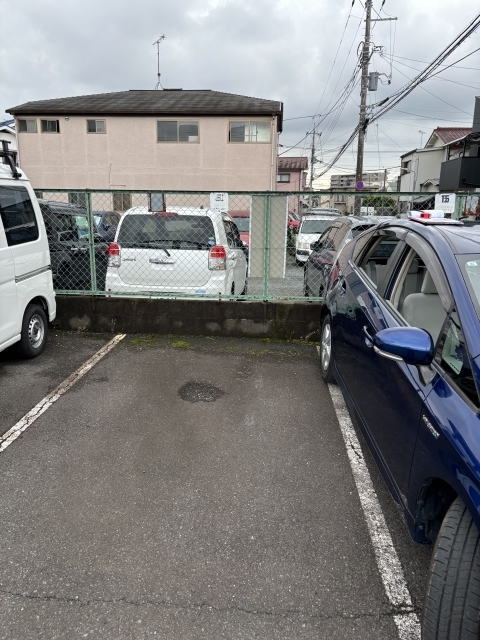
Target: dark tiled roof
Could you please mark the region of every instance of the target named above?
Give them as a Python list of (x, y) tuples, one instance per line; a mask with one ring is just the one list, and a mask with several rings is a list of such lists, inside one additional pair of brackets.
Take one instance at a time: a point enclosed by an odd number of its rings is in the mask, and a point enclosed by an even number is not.
[(121, 115), (228, 115), (234, 116), (253, 115), (279, 115), (279, 130), (282, 131), (283, 103), (279, 101), (269, 100), (208, 90), (131, 90), (127, 91), (28, 102), (8, 109), (7, 112), (16, 115), (98, 115), (102, 114)]
[(306, 157), (278, 157), (278, 169), (304, 169), (304, 170), (308, 169), (308, 161)]

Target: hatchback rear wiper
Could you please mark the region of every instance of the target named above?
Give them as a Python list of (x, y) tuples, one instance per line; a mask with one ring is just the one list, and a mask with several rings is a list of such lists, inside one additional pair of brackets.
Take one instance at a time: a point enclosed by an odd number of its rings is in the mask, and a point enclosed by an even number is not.
[(210, 244), (196, 241), (184, 240), (173, 240), (171, 241), (173, 245), (178, 244), (186, 244), (193, 245), (204, 248), (210, 248)]

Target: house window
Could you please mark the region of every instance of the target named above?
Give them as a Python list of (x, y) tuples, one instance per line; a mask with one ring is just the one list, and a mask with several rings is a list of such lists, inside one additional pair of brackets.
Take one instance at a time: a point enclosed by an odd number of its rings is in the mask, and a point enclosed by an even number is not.
[(113, 210), (115, 211), (122, 212), (126, 211), (132, 207), (132, 199), (131, 194), (127, 193), (113, 193)]
[(105, 120), (87, 120), (87, 132), (90, 133), (105, 133), (106, 131)]
[(253, 121), (231, 121), (229, 124), (229, 141), (236, 143), (238, 142), (243, 143), (247, 142), (262, 143), (270, 143), (271, 139), (271, 122)]
[(77, 206), (85, 207), (85, 209), (87, 204), (86, 201), (86, 193), (80, 192), (70, 192), (68, 195), (68, 200), (70, 204), (79, 205)]
[(19, 131), (22, 132), (36, 133), (37, 131), (37, 124), (36, 119), (20, 119), (19, 121), (18, 119), (19, 127)]
[(198, 122), (168, 121), (157, 121), (157, 142), (199, 142), (198, 126)]
[(59, 125), (59, 121), (57, 120), (41, 120), (41, 127), (42, 133), (60, 133)]
[(282, 174), (277, 174), (277, 182), (282, 183), (289, 183), (290, 181), (290, 175), (289, 173), (286, 173)]

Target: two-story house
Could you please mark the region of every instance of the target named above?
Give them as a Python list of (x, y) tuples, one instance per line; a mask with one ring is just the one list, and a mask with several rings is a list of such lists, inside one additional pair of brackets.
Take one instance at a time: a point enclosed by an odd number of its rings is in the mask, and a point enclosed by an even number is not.
[[(306, 186), (306, 179), (308, 167), (308, 161), (306, 157), (290, 157), (284, 156), (278, 158), (277, 171), (277, 191), (304, 191)], [(289, 196), (288, 206), (290, 211), (298, 213), (302, 211), (302, 196)]]
[(471, 132), (472, 128), (460, 127), (437, 127), (431, 134), (423, 148), (415, 149), (401, 156), (401, 171), (398, 181), (398, 191), (403, 192), (420, 192), (435, 193), (439, 191), (439, 185), (441, 166), (449, 153), (455, 154), (460, 145), (458, 141)]
[(136, 90), (30, 102), (7, 109), (15, 117), (20, 165), (36, 189), (42, 188), (147, 190), (240, 191), (276, 190), (278, 135), (282, 130), (283, 102), (206, 90), (165, 89), (161, 90)]

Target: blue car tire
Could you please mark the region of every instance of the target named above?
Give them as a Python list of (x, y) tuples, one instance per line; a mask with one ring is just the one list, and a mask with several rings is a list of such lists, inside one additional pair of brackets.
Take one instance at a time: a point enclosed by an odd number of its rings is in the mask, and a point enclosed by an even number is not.
[(320, 349), (320, 369), (323, 380), (327, 383), (331, 383), (335, 382), (332, 365), (333, 360), (332, 359), (333, 351), (332, 353), (333, 341), (331, 327), (331, 320), (328, 314), (324, 319), (321, 330)]
[(480, 534), (464, 502), (458, 497), (450, 507), (443, 521), (434, 548), (427, 583), (422, 622), (422, 640), (479, 640), (480, 633)]

